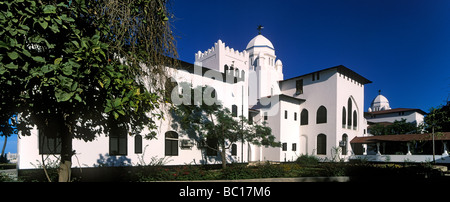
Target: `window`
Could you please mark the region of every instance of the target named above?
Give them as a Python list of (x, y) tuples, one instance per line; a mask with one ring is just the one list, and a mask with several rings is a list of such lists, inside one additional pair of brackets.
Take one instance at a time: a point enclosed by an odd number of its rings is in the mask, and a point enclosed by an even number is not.
[(320, 155), (326, 155), (326, 135), (322, 134), (319, 134), (317, 137), (317, 154)]
[(238, 109), (237, 105), (232, 105), (232, 115), (233, 117), (237, 117), (238, 115)]
[(297, 112), (294, 112), (294, 121), (297, 121)]
[(347, 120), (346, 115), (347, 113), (345, 107), (343, 107), (342, 112), (342, 128), (345, 128), (346, 126), (346, 118)]
[(317, 111), (316, 122), (317, 124), (326, 123), (327, 123), (327, 111), (325, 107), (324, 106), (320, 106)]
[(54, 129), (49, 127), (48, 126), (48, 130), (47, 134), (42, 131), (44, 130), (40, 130), (38, 131), (39, 141), (39, 154), (60, 154), (61, 152), (61, 139), (59, 136), (59, 132), (58, 134), (55, 130), (51, 131), (49, 130)]
[(296, 151), (296, 143), (292, 143), (292, 151)]
[(357, 126), (357, 113), (355, 109), (353, 112), (353, 129), (356, 130)]
[(282, 143), (282, 151), (287, 151), (287, 143)]
[(299, 79), (301, 80), (296, 80), (296, 95), (303, 94), (303, 79)]
[(117, 125), (119, 126), (114, 126), (111, 129), (109, 136), (109, 154), (110, 156), (117, 155), (127, 155), (127, 131), (124, 129), (122, 124)]
[(304, 109), (301, 111), (300, 120), (301, 118), (300, 122), (300, 125), (308, 125), (308, 110)]
[(206, 141), (207, 146), (206, 153), (207, 156), (217, 156), (217, 150), (218, 144), (218, 140), (214, 138), (208, 138)]
[(342, 149), (342, 155), (347, 155), (348, 149), (347, 145), (348, 143), (348, 138), (347, 134), (343, 134), (342, 137), (342, 141), (341, 139), (340, 145)]
[(165, 156), (178, 156), (178, 133), (177, 133), (173, 131), (169, 131), (165, 133)]
[(141, 135), (137, 135), (134, 137), (135, 143), (135, 153), (137, 154), (141, 154), (142, 152), (142, 137)]
[(285, 119), (289, 118), (288, 117), (288, 111), (287, 110), (283, 111), (285, 112), (284, 115)]
[(232, 144), (231, 149), (231, 154), (232, 156), (236, 156), (237, 154), (237, 145), (236, 144)]
[(249, 111), (248, 116), (248, 124), (251, 125), (253, 124), (253, 117)]
[(348, 105), (347, 109), (348, 111), (347, 122), (348, 128), (349, 130), (352, 123), (352, 101), (350, 97), (348, 100)]
[(320, 72), (318, 72), (316, 73), (317, 79), (318, 81), (320, 78)]
[(264, 112), (264, 120), (268, 120), (268, 113), (266, 112)]

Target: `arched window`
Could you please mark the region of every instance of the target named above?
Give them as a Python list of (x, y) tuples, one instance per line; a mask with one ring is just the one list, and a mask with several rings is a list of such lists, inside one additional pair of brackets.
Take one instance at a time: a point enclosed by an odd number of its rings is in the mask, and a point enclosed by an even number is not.
[(317, 137), (317, 155), (326, 155), (326, 135), (324, 134), (319, 134)]
[(232, 156), (236, 156), (237, 154), (237, 145), (236, 144), (232, 144), (231, 149), (231, 154)]
[(229, 67), (227, 66), (229, 65), (224, 65), (224, 73), (227, 74), (228, 74)]
[(165, 133), (165, 156), (178, 156), (178, 133), (177, 133), (173, 131), (169, 131)]
[(232, 115), (233, 117), (237, 117), (238, 115), (238, 109), (237, 105), (232, 105)]
[(357, 128), (357, 113), (355, 109), (353, 112), (353, 129), (356, 130)]
[(342, 109), (342, 128), (345, 128), (346, 124), (346, 118), (347, 120), (346, 116), (347, 112), (346, 113), (346, 109), (344, 106)]
[(327, 110), (324, 106), (320, 106), (317, 111), (316, 118), (316, 123), (318, 124), (323, 123), (327, 123)]
[(308, 110), (304, 109), (301, 111), (300, 120), (301, 118), (300, 122), (300, 125), (308, 125)]
[(347, 111), (348, 109), (347, 113), (348, 111), (347, 122), (348, 128), (349, 130), (352, 123), (352, 101), (350, 97), (348, 100), (348, 104)]
[(135, 138), (135, 153), (137, 154), (141, 154), (142, 152), (142, 136), (140, 135), (135, 135), (134, 140)]
[(343, 134), (342, 137), (342, 139), (339, 145), (341, 146), (342, 150), (342, 155), (347, 155), (348, 149), (347, 150), (348, 146), (347, 147), (348, 143), (348, 138), (347, 134)]

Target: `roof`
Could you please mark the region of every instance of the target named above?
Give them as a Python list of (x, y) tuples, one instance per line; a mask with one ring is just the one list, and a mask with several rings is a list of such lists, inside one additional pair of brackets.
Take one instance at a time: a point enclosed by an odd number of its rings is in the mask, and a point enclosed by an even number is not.
[(424, 115), (428, 114), (427, 113), (420, 109), (410, 108), (394, 108), (396, 109), (384, 110), (379, 111), (365, 112), (365, 113), (369, 115), (376, 115), (383, 114), (396, 113), (401, 112), (414, 111)]
[[(430, 133), (426, 133), (422, 134), (412, 134), (390, 135), (373, 136), (363, 137), (356, 137), (351, 140), (350, 143), (356, 143), (365, 144), (369, 143), (386, 142), (399, 142), (420, 141), (431, 141), (432, 139), (432, 134)], [(441, 132), (443, 133), (435, 134), (435, 140), (450, 140), (450, 132)]]
[[(253, 110), (258, 110), (264, 108), (271, 108), (272, 106), (272, 102), (269, 100), (273, 97), (278, 97), (278, 99), (277, 101), (281, 100), (293, 103), (297, 103), (300, 104), (306, 101), (305, 99), (296, 98), (288, 95), (283, 94), (279, 94), (277, 95), (263, 97), (262, 96), (260, 100), (258, 100), (258, 103), (251, 108)], [(269, 103), (266, 105), (261, 104), (261, 100), (264, 100), (263, 103)], [(274, 102), (273, 104), (275, 104)]]
[(325, 71), (333, 69), (334, 69), (338, 70), (336, 71), (346, 76), (351, 78), (360, 83), (365, 84), (372, 83), (372, 81), (371, 81), (357, 73), (350, 69), (342, 65), (337, 65), (339, 66), (336, 66), (324, 69), (306, 74), (291, 78), (290, 78), (279, 82), (282, 82), (290, 80), (295, 79), (309, 75), (314, 74), (318, 72)]
[(246, 49), (247, 50), (253, 47), (268, 47), (272, 49), (274, 49), (274, 47), (272, 43), (267, 38), (260, 34), (259, 34), (250, 41), (247, 46)]

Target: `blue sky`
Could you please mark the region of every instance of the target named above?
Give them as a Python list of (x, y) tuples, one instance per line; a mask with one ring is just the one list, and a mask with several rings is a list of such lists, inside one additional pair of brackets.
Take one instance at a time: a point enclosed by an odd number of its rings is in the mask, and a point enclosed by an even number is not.
[[(338, 65), (344, 65), (372, 81), (372, 84), (365, 85), (365, 111), (380, 89), (389, 100), (392, 108), (418, 108), (428, 112), (429, 108), (443, 104), (450, 96), (450, 0), (313, 0), (307, 1), (295, 0), (226, 0), (219, 1), (211, 0), (172, 0), (171, 8), (174, 14), (173, 31), (177, 38), (177, 47), (181, 60), (193, 63), (196, 51), (204, 51), (212, 47), (219, 38), (232, 48), (242, 51), (253, 37), (257, 35), (257, 26), (261, 23), (264, 27), (262, 33), (274, 44), (277, 57), (282, 60), (285, 79)], [(8, 138), (6, 152), (17, 152), (16, 146), (17, 138)], [(3, 138), (0, 138), (0, 146), (3, 146)]]
[(224, 1), (202, 0), (173, 0), (172, 9), (175, 16), (174, 27), (180, 59), (189, 62), (194, 63), (194, 54), (198, 51), (204, 51), (213, 46), (214, 42), (220, 39), (232, 48), (242, 51), (253, 37), (257, 35), (257, 25), (261, 24), (265, 27), (262, 33), (274, 44), (277, 57), (282, 60), (285, 79), (338, 65), (344, 65), (374, 82), (365, 86), (365, 111), (380, 90), (389, 100), (392, 108), (418, 108), (428, 112), (429, 108), (438, 106), (449, 98), (450, 88), (450, 1), (446, 0), (332, 0), (289, 1), (285, 0), (276, 1), (260, 0), (232, 0)]

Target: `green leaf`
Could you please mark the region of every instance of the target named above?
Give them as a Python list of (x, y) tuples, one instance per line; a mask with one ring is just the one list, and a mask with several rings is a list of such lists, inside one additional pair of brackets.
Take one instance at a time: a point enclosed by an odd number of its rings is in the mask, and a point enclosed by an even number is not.
[(37, 62), (45, 63), (46, 62), (44, 58), (40, 56), (36, 56), (32, 57), (33, 60)]
[(39, 21), (39, 23), (43, 29), (46, 29), (48, 26), (48, 22), (44, 21)]
[(60, 19), (64, 21), (70, 22), (74, 22), (75, 20), (73, 18), (69, 17), (68, 18), (66, 14), (62, 14), (64, 15), (59, 16)]
[(116, 119), (120, 116), (119, 115), (117, 112), (113, 111), (114, 118)]
[(12, 63), (10, 63), (4, 66), (7, 68), (10, 69), (18, 69), (18, 65), (16, 65), (11, 62)]
[(31, 57), (31, 54), (28, 50), (24, 49), (23, 48), (22, 52), (25, 56), (30, 57)]
[(7, 70), (4, 68), (4, 65), (0, 65), (0, 75), (4, 74)]
[(58, 90), (55, 90), (55, 96), (57, 100), (57, 102), (62, 102), (67, 101), (76, 93), (74, 92), (66, 92), (60, 89), (56, 89)]
[(42, 65), (41, 71), (45, 74), (50, 72), (54, 70), (52, 66), (48, 65), (44, 65), (43, 67)]
[(43, 11), (45, 14), (56, 13), (56, 7), (52, 5), (46, 5), (43, 10)]
[(13, 60), (16, 60), (19, 56), (19, 54), (17, 52), (13, 51), (14, 52), (9, 52), (7, 53), (9, 57)]
[(80, 102), (83, 102), (81, 96), (80, 98), (79, 94), (75, 94), (74, 100), (75, 99)]
[(114, 101), (113, 107), (114, 106), (115, 107), (120, 106), (121, 102), (121, 99), (120, 98), (116, 98)]
[(56, 65), (59, 65), (61, 63), (62, 59), (63, 58), (56, 58), (54, 61), (55, 66)]

